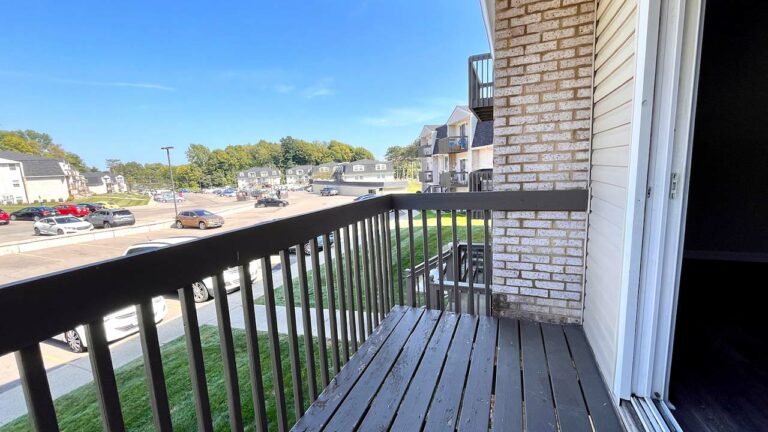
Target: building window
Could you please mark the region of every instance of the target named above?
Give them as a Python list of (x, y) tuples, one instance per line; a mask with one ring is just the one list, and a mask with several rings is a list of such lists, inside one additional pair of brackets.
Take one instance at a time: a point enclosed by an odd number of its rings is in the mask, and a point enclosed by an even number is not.
[(272, 175), (275, 176), (277, 175), (277, 171), (272, 171)]
[(14, 187), (20, 187), (20, 181), (18, 180), (13, 180), (12, 183)]
[(386, 170), (386, 164), (376, 164), (375, 166), (375, 170), (379, 171), (383, 171)]
[(355, 172), (359, 172), (364, 171), (364, 166), (362, 165), (353, 165), (353, 171)]
[(296, 175), (300, 175), (303, 174), (303, 170), (296, 170), (295, 173)]
[(269, 173), (266, 171), (262, 171), (261, 173), (260, 171), (260, 176), (263, 177), (267, 177)]
[(16, 170), (16, 165), (12, 164), (9, 164), (9, 170), (14, 171)]
[(321, 172), (328, 172), (329, 170), (329, 168), (327, 167), (320, 167), (319, 170)]
[(248, 177), (255, 177), (255, 173), (253, 172), (248, 172), (247, 175), (248, 173)]
[(359, 176), (360, 175), (353, 177), (357, 180), (363, 180), (363, 176)]

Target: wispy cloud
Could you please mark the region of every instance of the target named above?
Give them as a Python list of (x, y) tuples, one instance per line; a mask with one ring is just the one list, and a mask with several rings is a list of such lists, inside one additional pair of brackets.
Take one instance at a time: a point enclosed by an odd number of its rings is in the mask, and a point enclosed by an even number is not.
[(324, 96), (329, 96), (334, 94), (334, 90), (332, 86), (333, 80), (329, 78), (325, 78), (305, 88), (303, 91), (304, 96), (309, 99)]
[(290, 93), (294, 91), (296, 87), (294, 85), (282, 84), (278, 84), (273, 88), (279, 93)]
[(83, 80), (52, 76), (34, 73), (30, 73), (18, 71), (0, 71), (0, 75), (8, 77), (26, 78), (30, 78), (53, 82), (78, 85), (112, 87), (121, 87), (136, 88), (167, 91), (173, 91), (176, 89), (170, 86), (153, 83), (139, 82), (115, 81), (105, 81)]
[(372, 126), (391, 127), (415, 125), (437, 120), (443, 117), (447, 117), (450, 111), (442, 110), (430, 107), (402, 107), (400, 108), (394, 108), (385, 110), (382, 114), (374, 116), (369, 116), (362, 119), (363, 123)]

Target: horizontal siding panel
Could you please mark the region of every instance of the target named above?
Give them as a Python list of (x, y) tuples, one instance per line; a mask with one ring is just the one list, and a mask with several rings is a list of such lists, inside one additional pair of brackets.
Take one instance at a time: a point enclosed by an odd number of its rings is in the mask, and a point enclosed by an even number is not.
[(617, 206), (610, 203), (598, 196), (593, 195), (590, 206), (592, 213), (596, 213), (601, 215), (619, 227), (623, 227), (625, 222), (625, 208)]
[(599, 133), (625, 125), (630, 124), (632, 117), (633, 109), (631, 101), (629, 101), (624, 104), (609, 112), (599, 117), (594, 118), (593, 133)]
[(628, 124), (596, 134), (593, 138), (593, 150), (612, 147), (628, 147), (631, 140), (631, 124)]
[(597, 24), (603, 24), (596, 28), (596, 37), (601, 37), (604, 30), (617, 14), (621, 7), (628, 3), (633, 3), (635, 0), (601, 0), (597, 8)]
[(632, 101), (634, 89), (634, 80), (631, 79), (607, 95), (600, 101), (595, 104), (594, 109), (594, 117), (597, 118), (608, 113), (609, 112), (628, 102)]
[(612, 35), (616, 33), (618, 29), (635, 10), (637, 6), (636, 0), (627, 0), (621, 4), (614, 14), (609, 17), (607, 16), (602, 19), (598, 19), (597, 23), (596, 32), (598, 39), (601, 38), (612, 37)]
[[(593, 232), (589, 234), (598, 234), (604, 237), (607, 243), (609, 243), (617, 252), (621, 252), (621, 243), (623, 236), (623, 226), (617, 226), (614, 222), (604, 218), (601, 214), (593, 212), (590, 217), (590, 228)], [(611, 257), (611, 259), (618, 259), (614, 254), (605, 254)]]
[[(598, 182), (593, 182), (592, 185), (593, 194), (613, 205), (621, 208), (626, 209), (627, 195), (627, 190), (619, 187)], [(623, 219), (622, 221), (619, 223), (623, 223)]]
[[(613, 72), (615, 71), (630, 58), (634, 56), (635, 50), (635, 38), (631, 37), (622, 44), (617, 51), (606, 57), (601, 66), (596, 69), (595, 76), (595, 84), (598, 85), (604, 81), (608, 77), (612, 76)], [(604, 57), (600, 57), (600, 53), (598, 53), (598, 57), (602, 59)]]
[(590, 177), (595, 181), (608, 184), (626, 189), (627, 185), (627, 169), (624, 167), (602, 166), (594, 166)]
[(596, 41), (595, 51), (596, 57), (595, 67), (598, 68), (620, 48), (630, 38), (634, 39), (635, 35), (635, 24), (637, 11), (635, 9), (627, 18), (610, 38), (601, 38)]
[(627, 167), (629, 160), (629, 147), (614, 147), (596, 150), (593, 152), (592, 159), (594, 166), (606, 166)]
[(595, 103), (599, 101), (630, 80), (634, 78), (635, 67), (634, 56), (633, 56), (616, 69), (612, 75), (601, 84), (595, 87), (594, 96)]

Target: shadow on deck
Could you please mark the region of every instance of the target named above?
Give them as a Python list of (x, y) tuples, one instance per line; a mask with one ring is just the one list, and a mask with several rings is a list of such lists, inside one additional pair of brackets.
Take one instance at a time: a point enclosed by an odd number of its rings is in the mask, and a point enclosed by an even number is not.
[(511, 430), (545, 431), (565, 430), (586, 431), (618, 431), (623, 430), (598, 371), (590, 348), (580, 327), (556, 325), (396, 306), (296, 424), (294, 430), (327, 430), (331, 431), (370, 430)]

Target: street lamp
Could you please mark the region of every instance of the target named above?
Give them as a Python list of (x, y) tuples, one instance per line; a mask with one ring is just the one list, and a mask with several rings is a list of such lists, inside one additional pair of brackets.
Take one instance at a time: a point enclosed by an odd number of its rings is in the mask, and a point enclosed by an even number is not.
[(171, 185), (173, 197), (174, 211), (175, 211), (174, 215), (174, 219), (178, 216), (177, 202), (177, 198), (171, 163), (170, 156), (170, 150), (175, 147), (170, 146), (165, 147), (161, 147), (161, 149), (166, 151), (167, 155)]

